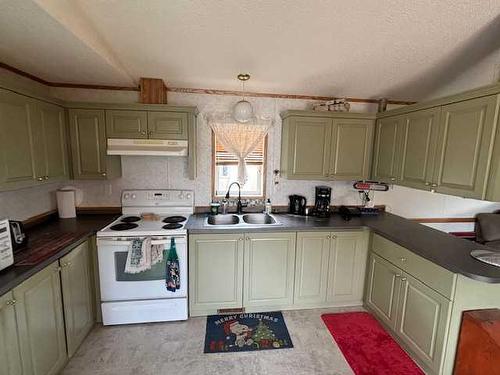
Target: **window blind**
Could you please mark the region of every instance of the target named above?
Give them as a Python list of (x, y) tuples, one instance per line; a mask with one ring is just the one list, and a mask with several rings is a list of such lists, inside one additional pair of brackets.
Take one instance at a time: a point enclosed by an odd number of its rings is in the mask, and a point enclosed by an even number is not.
[[(223, 146), (217, 140), (215, 137), (215, 157), (216, 165), (238, 165), (238, 160), (235, 155), (225, 150)], [(264, 165), (265, 151), (265, 138), (261, 144), (254, 149), (245, 159), (247, 164), (260, 165)]]

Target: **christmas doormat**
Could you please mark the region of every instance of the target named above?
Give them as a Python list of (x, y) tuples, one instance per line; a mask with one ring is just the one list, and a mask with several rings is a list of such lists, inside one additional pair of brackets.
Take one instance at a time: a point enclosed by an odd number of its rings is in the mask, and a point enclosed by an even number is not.
[(205, 344), (204, 353), (234, 352), (274, 349), (294, 348), (288, 332), (282, 313), (278, 311), (277, 312), (255, 313), (245, 313), (230, 315), (213, 315), (207, 317)]
[(409, 356), (383, 328), (373, 316), (366, 312), (350, 312), (348, 313), (341, 313), (325, 314), (321, 316), (323, 320), (346, 359), (349, 364), (356, 375), (424, 375), (423, 371), (415, 364)]

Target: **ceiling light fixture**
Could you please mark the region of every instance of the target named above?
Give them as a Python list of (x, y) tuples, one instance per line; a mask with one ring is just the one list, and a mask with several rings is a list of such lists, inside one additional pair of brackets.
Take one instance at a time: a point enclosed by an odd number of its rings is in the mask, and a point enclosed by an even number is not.
[(243, 94), (243, 98), (234, 105), (233, 110), (233, 116), (235, 120), (241, 123), (246, 123), (253, 119), (254, 117), (253, 107), (252, 107), (251, 103), (245, 100), (245, 82), (250, 79), (250, 75), (246, 73), (241, 73), (237, 75), (237, 79), (241, 81)]

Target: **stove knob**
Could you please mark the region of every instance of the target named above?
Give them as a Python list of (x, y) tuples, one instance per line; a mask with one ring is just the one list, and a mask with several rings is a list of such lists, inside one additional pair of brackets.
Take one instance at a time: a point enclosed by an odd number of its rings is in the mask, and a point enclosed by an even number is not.
[(127, 193), (125, 193), (123, 197), (125, 200), (129, 199), (129, 194)]
[(186, 199), (191, 199), (192, 196), (191, 193), (187, 193), (186, 195)]
[(131, 197), (131, 199), (136, 199), (136, 194), (132, 194)]

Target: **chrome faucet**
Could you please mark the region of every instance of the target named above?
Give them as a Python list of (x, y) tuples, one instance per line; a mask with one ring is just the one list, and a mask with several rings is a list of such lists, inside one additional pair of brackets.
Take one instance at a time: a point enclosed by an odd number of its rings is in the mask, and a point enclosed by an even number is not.
[(237, 214), (242, 214), (244, 205), (242, 204), (241, 199), (241, 186), (238, 182), (234, 182), (229, 185), (228, 190), (225, 196), (226, 201), (230, 196), (230, 191), (232, 186), (236, 184), (238, 187), (238, 191), (237, 210)]

